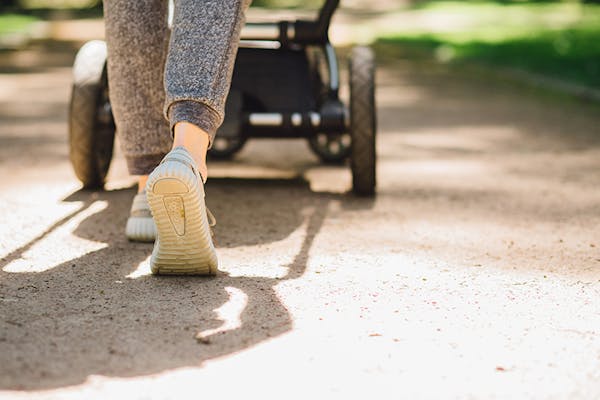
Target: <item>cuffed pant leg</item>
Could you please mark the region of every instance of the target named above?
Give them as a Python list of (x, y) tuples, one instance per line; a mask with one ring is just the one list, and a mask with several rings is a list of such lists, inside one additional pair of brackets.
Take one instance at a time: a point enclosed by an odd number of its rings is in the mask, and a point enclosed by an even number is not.
[(167, 21), (168, 15), (168, 0), (104, 0), (106, 35), (108, 50), (108, 64), (109, 94), (121, 147), (127, 160), (129, 172), (134, 175), (145, 175), (151, 172), (170, 149), (172, 142), (168, 124), (163, 115), (163, 107), (165, 99), (163, 82), (164, 70), (169, 34)]
[(230, 87), (233, 68), (238, 47), (240, 34), (250, 0), (175, 0), (174, 18), (169, 51), (166, 64), (165, 79), (166, 100), (164, 106), (164, 113), (170, 124), (171, 130), (177, 122), (187, 121), (198, 126), (209, 134), (211, 145), (217, 129), (223, 123), (225, 103)]

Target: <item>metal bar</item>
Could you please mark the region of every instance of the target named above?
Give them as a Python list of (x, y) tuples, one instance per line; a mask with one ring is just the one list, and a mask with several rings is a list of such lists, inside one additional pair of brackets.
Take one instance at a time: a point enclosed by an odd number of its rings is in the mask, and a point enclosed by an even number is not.
[(271, 113), (246, 113), (242, 114), (242, 131), (244, 136), (249, 137), (271, 137), (275, 138), (292, 137), (311, 137), (318, 133), (338, 132), (342, 132), (346, 130), (344, 124), (343, 117), (334, 119), (339, 121), (339, 126), (330, 122), (325, 121), (326, 116), (322, 115), (321, 113), (312, 111), (313, 112)]
[(336, 94), (336, 97), (339, 89), (339, 72), (337, 60), (335, 51), (331, 43), (327, 42), (324, 47), (328, 67), (329, 75), (329, 82), (330, 90)]
[(250, 113), (248, 116), (248, 123), (253, 126), (279, 126), (283, 125), (283, 115), (280, 113)]
[(242, 28), (241, 35), (241, 40), (271, 40), (280, 41), (280, 28), (278, 23), (248, 23)]
[(240, 40), (239, 45), (240, 48), (244, 48), (265, 49), (272, 49), (276, 50), (281, 48), (281, 44), (279, 41), (269, 40)]
[(321, 127), (323, 119), (323, 117), (319, 112), (311, 111), (312, 112), (302, 113), (297, 112), (291, 113), (247, 113), (245, 119), (249, 125), (258, 127), (263, 126), (275, 127), (276, 126), (283, 126), (286, 120), (293, 128), (299, 128), (309, 126), (316, 129)]
[(318, 19), (318, 24), (319, 34), (323, 37), (328, 37), (328, 32), (331, 20), (333, 15), (335, 11), (339, 5), (340, 0), (326, 0), (324, 5), (321, 7)]

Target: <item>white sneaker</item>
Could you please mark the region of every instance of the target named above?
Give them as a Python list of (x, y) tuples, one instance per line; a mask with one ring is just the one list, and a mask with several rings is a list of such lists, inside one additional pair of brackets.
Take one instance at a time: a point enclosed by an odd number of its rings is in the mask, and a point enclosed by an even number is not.
[(149, 205), (157, 230), (157, 235), (150, 263), (152, 273), (157, 274), (192, 275), (216, 275), (218, 262), (212, 238), (204, 199), (205, 195), (203, 182), (193, 159), (184, 147), (177, 147), (170, 152), (150, 175), (146, 185), (146, 191)]
[(135, 195), (133, 200), (128, 220), (126, 226), (126, 235), (129, 240), (143, 242), (154, 242), (156, 235), (156, 227), (149, 208), (145, 191)]

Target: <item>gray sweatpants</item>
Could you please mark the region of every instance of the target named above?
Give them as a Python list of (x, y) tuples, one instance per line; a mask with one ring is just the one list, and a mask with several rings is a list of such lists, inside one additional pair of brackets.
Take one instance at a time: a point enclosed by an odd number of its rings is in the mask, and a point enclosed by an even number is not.
[(177, 122), (186, 121), (194, 124), (210, 134), (211, 143), (217, 129), (223, 121), (225, 101), (229, 90), (235, 57), (246, 10), (252, 0), (175, 0), (172, 29), (168, 29), (168, 0), (104, 0), (110, 100), (122, 149), (127, 160), (129, 172), (134, 175), (148, 175), (171, 148), (173, 127)]

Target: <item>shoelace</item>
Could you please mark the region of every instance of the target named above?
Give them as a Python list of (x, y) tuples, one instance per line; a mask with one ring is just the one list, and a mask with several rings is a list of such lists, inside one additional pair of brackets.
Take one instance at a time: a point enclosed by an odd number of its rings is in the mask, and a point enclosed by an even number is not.
[(209, 225), (211, 228), (215, 226), (216, 226), (217, 222), (216, 219), (211, 211), (206, 206), (207, 215), (209, 223)]

